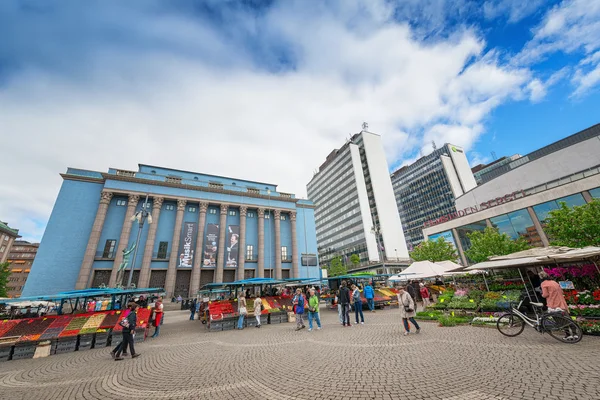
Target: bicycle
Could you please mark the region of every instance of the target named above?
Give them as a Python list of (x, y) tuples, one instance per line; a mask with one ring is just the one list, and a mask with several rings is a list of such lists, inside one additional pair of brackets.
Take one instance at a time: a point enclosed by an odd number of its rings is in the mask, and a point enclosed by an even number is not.
[(522, 333), (526, 324), (533, 328), (541, 334), (548, 333), (555, 339), (564, 343), (575, 344), (582, 340), (582, 330), (572, 319), (561, 312), (543, 312), (544, 305), (541, 303), (530, 302), (536, 318), (534, 320), (518, 310), (523, 304), (523, 298), (515, 309), (514, 303), (510, 303), (511, 307), (510, 311), (500, 317), (497, 322), (497, 328), (501, 334), (510, 337), (515, 337)]

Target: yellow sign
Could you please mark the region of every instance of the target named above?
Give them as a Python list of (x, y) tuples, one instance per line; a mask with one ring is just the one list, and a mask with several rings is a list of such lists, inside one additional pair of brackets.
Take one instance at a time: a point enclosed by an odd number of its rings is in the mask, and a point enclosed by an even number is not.
[(472, 299), (471, 299), (468, 301), (472, 303), (475, 301)]
[(443, 299), (440, 299), (440, 303), (443, 303), (445, 299), (441, 298)]

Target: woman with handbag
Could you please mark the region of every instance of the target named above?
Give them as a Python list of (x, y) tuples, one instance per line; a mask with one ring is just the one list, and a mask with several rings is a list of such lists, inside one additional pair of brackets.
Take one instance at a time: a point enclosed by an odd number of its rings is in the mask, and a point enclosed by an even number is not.
[(115, 355), (115, 360), (118, 361), (125, 359), (121, 355), (122, 351), (126, 351), (127, 347), (129, 346), (131, 358), (137, 358), (140, 354), (135, 352), (134, 345), (134, 337), (137, 320), (136, 309), (137, 311), (138, 305), (135, 303), (130, 303), (129, 307), (131, 311), (126, 318), (122, 319), (119, 323), (122, 328), (122, 333), (123, 339), (122, 343), (120, 347)]
[(239, 317), (238, 322), (237, 329), (242, 330), (243, 328), (244, 318), (247, 314), (246, 301), (245, 295), (242, 291), (239, 295), (238, 302), (238, 307)]
[(415, 314), (415, 304), (413, 299), (403, 286), (399, 286), (398, 299), (400, 311), (401, 316), (405, 330), (404, 334), (405, 336), (410, 333), (410, 329), (409, 320), (415, 326), (417, 335), (420, 331), (420, 327), (414, 318)]

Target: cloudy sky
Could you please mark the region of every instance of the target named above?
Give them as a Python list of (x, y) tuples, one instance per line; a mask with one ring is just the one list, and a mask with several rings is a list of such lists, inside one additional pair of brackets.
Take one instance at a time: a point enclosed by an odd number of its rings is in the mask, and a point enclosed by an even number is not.
[(472, 164), (491, 160), (493, 150), (498, 156), (529, 152), (600, 121), (600, 0), (338, 0), (322, 1), (144, 0), (123, 2), (115, 0), (5, 0), (0, 2), (0, 219), (19, 229), (25, 239), (40, 240), (61, 183), (60, 175), (68, 166), (103, 171), (110, 167), (134, 170), (139, 162), (276, 183), (280, 190), (305, 196), (305, 186), (327, 154), (368, 121), (370, 131), (382, 134), (391, 170), (431, 151), (431, 141), (466, 146)]

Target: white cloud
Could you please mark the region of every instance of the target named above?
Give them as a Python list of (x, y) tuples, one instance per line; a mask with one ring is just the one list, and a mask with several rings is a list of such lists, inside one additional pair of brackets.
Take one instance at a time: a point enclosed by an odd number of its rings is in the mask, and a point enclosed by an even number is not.
[(519, 21), (535, 12), (544, 2), (544, 0), (530, 0), (526, 1), (520, 0), (488, 0), (483, 5), (483, 11), (485, 18), (490, 19), (506, 16), (509, 23), (514, 23), (519, 22)]
[(587, 54), (591, 53), (600, 48), (600, 4), (600, 0), (565, 0), (547, 12), (539, 26), (533, 29), (533, 37), (526, 45), (517, 60), (522, 63), (535, 63), (543, 60), (550, 54), (557, 52), (572, 53), (578, 51), (582, 51)]
[[(31, 230), (23, 233), (26, 238), (40, 238), (43, 223), (48, 217), (61, 182), (59, 175), (68, 166), (104, 171), (109, 167), (136, 169), (137, 162), (276, 183), (285, 191), (304, 196), (306, 183), (331, 149), (341, 146), (349, 133), (359, 132), (362, 121), (368, 121), (371, 131), (382, 134), (390, 165), (398, 165), (406, 154), (414, 154), (415, 147), (427, 147), (432, 139), (441, 144), (448, 141), (469, 149), (485, 130), (484, 123), (491, 110), (506, 101), (524, 98), (531, 73), (526, 69), (502, 65), (493, 52), (485, 53), (485, 42), (472, 30), (461, 28), (434, 43), (425, 44), (416, 39), (409, 25), (389, 19), (392, 11), (386, 1), (353, 1), (304, 6), (304, 1), (284, 2), (258, 16), (228, 15), (227, 33), (213, 29), (206, 22), (182, 15), (165, 17), (129, 9), (109, 12), (86, 6), (84, 19), (73, 29), (55, 14), (35, 25), (45, 39), (30, 51), (52, 55), (53, 61), (69, 60), (67, 67), (50, 68), (32, 59), (20, 73), (11, 75), (0, 91), (1, 170), (19, 172), (6, 175), (0, 183), (0, 216), (14, 227)], [(104, 27), (113, 23), (120, 31), (119, 40), (106, 41)], [(259, 36), (260, 50), (247, 43), (248, 36)], [(274, 66), (271, 61), (283, 56), (290, 60)], [(76, 45), (66, 46), (68, 37), (76, 41)], [(15, 41), (24, 37), (15, 33)]]

